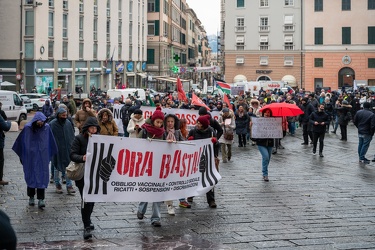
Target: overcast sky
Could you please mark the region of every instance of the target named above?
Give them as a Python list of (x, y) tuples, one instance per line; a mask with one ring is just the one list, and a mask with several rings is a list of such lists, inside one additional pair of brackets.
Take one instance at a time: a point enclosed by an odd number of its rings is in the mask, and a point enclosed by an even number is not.
[(220, 31), (220, 0), (186, 0), (186, 1), (190, 8), (192, 8), (203, 25), (207, 33), (207, 35), (218, 34), (216, 33)]

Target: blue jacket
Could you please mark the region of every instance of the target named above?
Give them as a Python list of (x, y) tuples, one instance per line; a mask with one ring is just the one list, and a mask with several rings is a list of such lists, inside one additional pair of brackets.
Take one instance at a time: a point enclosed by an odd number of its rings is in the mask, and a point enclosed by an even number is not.
[(5, 121), (1, 115), (0, 118), (0, 148), (4, 148), (4, 146), (5, 136), (4, 131), (9, 131), (10, 127), (11, 127), (11, 123), (9, 121)]
[(42, 127), (36, 127), (36, 121), (46, 121), (46, 116), (41, 112), (37, 112), (31, 121), (27, 123), (17, 138), (12, 148), (14, 152), (18, 155), (23, 165), (24, 177), (28, 187), (33, 188), (47, 188), (49, 181), (49, 163), (53, 155), (57, 154), (57, 146), (53, 135), (49, 125), (45, 122)]

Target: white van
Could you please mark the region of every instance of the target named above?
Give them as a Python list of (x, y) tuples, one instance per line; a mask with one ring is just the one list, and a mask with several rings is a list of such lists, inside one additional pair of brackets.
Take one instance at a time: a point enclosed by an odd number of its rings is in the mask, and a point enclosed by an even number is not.
[(23, 104), (23, 102), (19, 95), (15, 92), (14, 91), (10, 91), (0, 90), (0, 101), (2, 104), (2, 109), (5, 113), (6, 114), (9, 121), (15, 121), (19, 123), (23, 120), (27, 120), (27, 111)]
[(120, 98), (124, 101), (128, 97), (137, 95), (138, 99), (142, 101), (145, 101), (146, 99), (146, 93), (144, 89), (138, 88), (127, 88), (125, 89), (112, 89), (107, 91), (107, 96), (108, 94), (109, 98), (113, 100), (115, 97)]

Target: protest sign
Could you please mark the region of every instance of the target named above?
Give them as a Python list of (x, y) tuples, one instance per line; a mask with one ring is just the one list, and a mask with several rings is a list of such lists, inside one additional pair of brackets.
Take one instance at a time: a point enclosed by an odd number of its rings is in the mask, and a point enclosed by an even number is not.
[(282, 125), (282, 118), (280, 117), (252, 117), (252, 137), (255, 138), (259, 139), (266, 138), (283, 138)]

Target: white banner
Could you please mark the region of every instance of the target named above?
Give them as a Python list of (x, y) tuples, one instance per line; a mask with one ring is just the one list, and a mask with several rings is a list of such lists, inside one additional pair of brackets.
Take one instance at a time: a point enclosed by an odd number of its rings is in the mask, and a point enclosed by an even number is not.
[(271, 117), (267, 118), (263, 117), (252, 117), (252, 137), (255, 138), (261, 139), (262, 138), (283, 138), (282, 125), (282, 118), (280, 117)]
[[(173, 114), (177, 116), (179, 119), (184, 118), (187, 120), (188, 130), (189, 130), (194, 127), (199, 116), (198, 111), (198, 110), (183, 109), (173, 108), (169, 108), (165, 109), (161, 109), (164, 114)], [(114, 104), (113, 111), (114, 119), (118, 127), (119, 131), (119, 133), (123, 133), (123, 127), (120, 110), (123, 105), (116, 104), (115, 106)], [(145, 119), (150, 118), (153, 113), (156, 109), (156, 107), (145, 106), (141, 106), (141, 110), (143, 111), (143, 115)], [(217, 120), (220, 116), (220, 112), (218, 111), (213, 111), (211, 112), (210, 112), (212, 117)]]
[(210, 139), (188, 141), (177, 143), (169, 143), (165, 141), (107, 136), (93, 135), (89, 140), (87, 149), (84, 180), (85, 184), (83, 192), (84, 202), (138, 202), (142, 201), (153, 202), (178, 199), (186, 197), (203, 195), (213, 188), (221, 178), (215, 167), (213, 146)]

